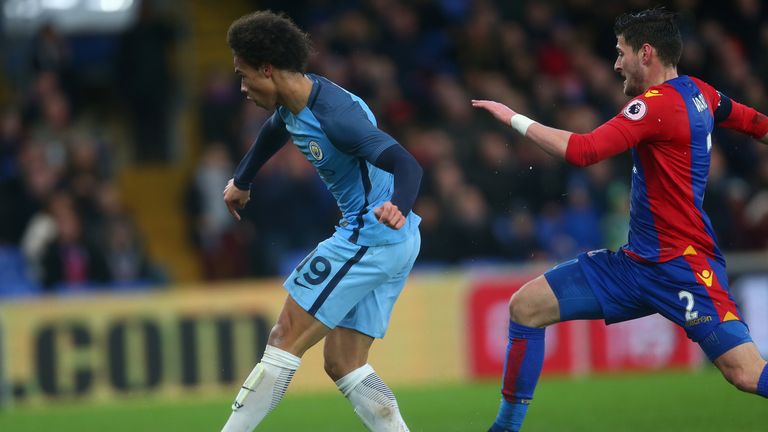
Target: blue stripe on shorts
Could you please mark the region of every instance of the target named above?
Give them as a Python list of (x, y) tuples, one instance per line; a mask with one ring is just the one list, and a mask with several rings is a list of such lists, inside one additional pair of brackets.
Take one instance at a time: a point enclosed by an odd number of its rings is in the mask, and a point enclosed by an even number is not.
[(354, 256), (348, 260), (334, 276), (318, 297), (314, 303), (308, 311), (308, 313), (314, 316), (323, 303), (346, 274), (347, 274), (354, 264), (358, 263), (369, 248), (366, 246), (362, 246)]

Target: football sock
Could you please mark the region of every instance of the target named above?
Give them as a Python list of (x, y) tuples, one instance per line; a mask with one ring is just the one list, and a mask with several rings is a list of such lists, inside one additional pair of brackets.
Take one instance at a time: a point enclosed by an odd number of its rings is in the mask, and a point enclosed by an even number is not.
[(387, 385), (380, 378), (369, 364), (365, 364), (336, 381), (336, 385), (353, 406), (355, 412), (370, 431), (375, 432), (405, 432), (409, 431), (399, 411), (398, 405), (394, 395)]
[(759, 379), (756, 392), (759, 395), (768, 398), (768, 363), (764, 367)]
[(509, 320), (509, 336), (504, 367), (501, 403), (497, 417), (490, 431), (505, 431), (516, 432), (520, 430), (535, 389), (543, 364), (545, 343), (544, 338), (546, 329), (528, 327)]
[(300, 364), (300, 358), (273, 346), (267, 345), (260, 363), (256, 365), (243, 384), (232, 405), (232, 413), (221, 432), (251, 432), (271, 410), (275, 408), (282, 398), (295, 372)]

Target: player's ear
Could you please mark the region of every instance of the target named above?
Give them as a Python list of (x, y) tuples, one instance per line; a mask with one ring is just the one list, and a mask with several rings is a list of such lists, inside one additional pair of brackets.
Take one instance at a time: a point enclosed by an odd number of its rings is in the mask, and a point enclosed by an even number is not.
[(639, 53), (638, 53), (642, 64), (648, 65), (650, 61), (655, 48), (648, 43), (644, 43), (641, 47)]
[(264, 75), (267, 78), (271, 78), (273, 73), (273, 66), (270, 64), (266, 64), (261, 67), (261, 71)]

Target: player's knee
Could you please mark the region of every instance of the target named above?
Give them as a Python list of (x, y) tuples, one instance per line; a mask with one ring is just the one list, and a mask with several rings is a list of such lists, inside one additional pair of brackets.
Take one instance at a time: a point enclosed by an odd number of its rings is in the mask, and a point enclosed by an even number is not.
[(364, 358), (357, 358), (354, 354), (346, 352), (344, 353), (326, 351), (324, 354), (324, 369), (326, 373), (332, 380), (337, 381), (353, 371), (365, 365), (367, 360)]
[(270, 332), (267, 344), (280, 347), (285, 339), (288, 333), (289, 329), (287, 324), (279, 322), (277, 322), (273, 327)]
[(326, 373), (333, 381), (337, 381), (345, 375), (343, 373), (344, 367), (342, 363), (339, 359), (330, 356), (326, 356), (324, 360), (324, 369)]
[(522, 291), (518, 291), (510, 297), (509, 306), (510, 319), (519, 324), (531, 327), (537, 327), (536, 318), (536, 312), (533, 307), (531, 307), (530, 302), (527, 302)]
[(730, 368), (722, 371), (725, 379), (738, 389), (745, 392), (752, 393), (756, 392), (757, 382), (757, 377), (742, 368)]

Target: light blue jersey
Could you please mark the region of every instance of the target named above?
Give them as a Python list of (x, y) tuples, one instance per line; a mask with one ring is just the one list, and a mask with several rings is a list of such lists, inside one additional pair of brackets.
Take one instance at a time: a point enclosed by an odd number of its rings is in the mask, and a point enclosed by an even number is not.
[(372, 165), (368, 160), (375, 160), (383, 150), (396, 143), (394, 139), (376, 127), (376, 119), (366, 104), (358, 97), (326, 79), (315, 75), (307, 75), (315, 82), (307, 105), (297, 116), (284, 107), (278, 107), (278, 112), (292, 138), (293, 142), (314, 166), (336, 200), (343, 215), (336, 230), (352, 243), (369, 246), (397, 243), (402, 241), (417, 228), (420, 218), (412, 212), (408, 215), (406, 225), (400, 230), (394, 230), (376, 221), (373, 210), (392, 198), (393, 188), (393, 175)]
[[(251, 149), (235, 171), (234, 182), (238, 188), (246, 189), (260, 167), (290, 138), (315, 168), (336, 200), (343, 215), (333, 237), (323, 242), (300, 263), (284, 284), (292, 298), (305, 310), (330, 328), (338, 326), (350, 328), (373, 337), (383, 337), (395, 302), (417, 257), (420, 246), (418, 227), (421, 218), (410, 210), (416, 196), (421, 176), (421, 169), (416, 161), (389, 135), (377, 128), (375, 118), (368, 107), (360, 98), (322, 77), (308, 74), (313, 86), (306, 105), (297, 115), (281, 105), (268, 120)], [(373, 210), (390, 200), (406, 215), (406, 223), (399, 231), (379, 223)]]

